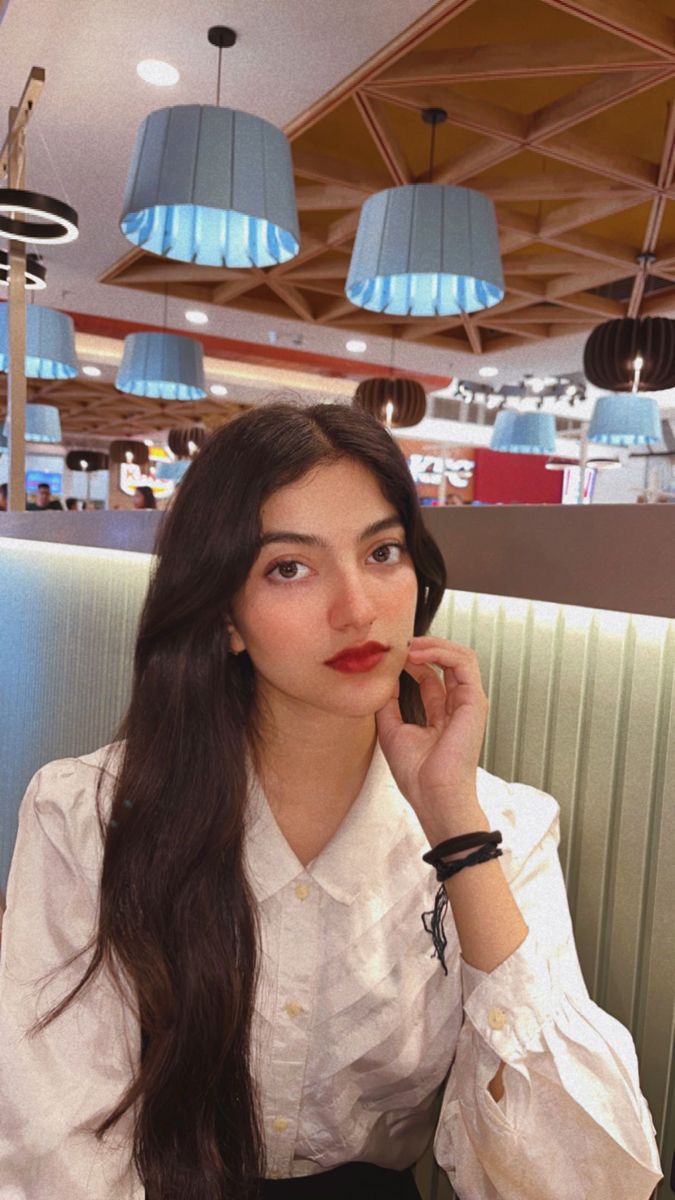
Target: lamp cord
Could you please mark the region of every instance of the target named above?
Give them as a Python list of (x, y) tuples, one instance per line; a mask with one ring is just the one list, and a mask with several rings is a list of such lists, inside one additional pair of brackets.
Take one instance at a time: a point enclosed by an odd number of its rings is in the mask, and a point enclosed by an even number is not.
[(218, 107), (220, 104), (221, 77), (222, 49), (222, 45), (218, 49), (218, 65), (217, 88), (217, 92), (216, 103)]
[(430, 155), (428, 173), (428, 182), (432, 183), (432, 171), (434, 154), (435, 136), (436, 125), (434, 121), (431, 127)]

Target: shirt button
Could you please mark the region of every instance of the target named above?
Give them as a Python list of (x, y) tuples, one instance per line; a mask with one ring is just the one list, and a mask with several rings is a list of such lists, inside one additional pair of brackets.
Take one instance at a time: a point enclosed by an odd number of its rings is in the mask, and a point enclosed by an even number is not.
[(288, 1016), (295, 1017), (304, 1011), (302, 1006), (297, 1001), (290, 1001), (284, 1006)]
[(296, 896), (301, 900), (305, 900), (309, 894), (309, 886), (304, 883), (297, 883), (295, 890)]
[(498, 1030), (503, 1028), (506, 1023), (506, 1016), (500, 1008), (495, 1007), (490, 1010), (488, 1017), (488, 1022), (491, 1028)]
[(288, 1120), (282, 1117), (276, 1117), (273, 1122), (273, 1127), (275, 1131), (282, 1132), (286, 1131), (289, 1123)]

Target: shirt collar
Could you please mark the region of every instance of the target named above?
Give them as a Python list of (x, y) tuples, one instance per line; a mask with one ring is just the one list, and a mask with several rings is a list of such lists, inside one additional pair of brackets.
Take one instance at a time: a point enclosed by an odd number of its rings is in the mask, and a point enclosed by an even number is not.
[(249, 783), (249, 819), (244, 850), (248, 877), (258, 901), (267, 899), (301, 875), (308, 875), (334, 899), (344, 904), (351, 904), (371, 877), (374, 857), (380, 862), (388, 846), (394, 843), (404, 812), (405, 801), (398, 790), (378, 740), (361, 790), (335, 834), (317, 858), (305, 867), (292, 850), (278, 826), (249, 757), (247, 764)]

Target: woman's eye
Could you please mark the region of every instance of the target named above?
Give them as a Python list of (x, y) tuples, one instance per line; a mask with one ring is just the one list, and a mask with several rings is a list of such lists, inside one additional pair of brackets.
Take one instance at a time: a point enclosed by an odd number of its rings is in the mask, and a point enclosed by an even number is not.
[[(294, 568), (306, 566), (296, 560), (283, 560), (274, 564), (269, 570), (265, 572), (266, 577), (273, 577), (275, 572), (288, 568)], [(400, 542), (388, 542), (376, 548), (371, 555), (377, 555), (382, 551), (388, 551), (394, 548), (403, 552), (405, 548), (404, 544)], [(297, 574), (290, 575), (282, 573), (277, 579), (284, 579), (290, 582), (298, 578)], [(381, 565), (388, 565), (390, 561), (390, 554), (385, 557), (377, 560)]]

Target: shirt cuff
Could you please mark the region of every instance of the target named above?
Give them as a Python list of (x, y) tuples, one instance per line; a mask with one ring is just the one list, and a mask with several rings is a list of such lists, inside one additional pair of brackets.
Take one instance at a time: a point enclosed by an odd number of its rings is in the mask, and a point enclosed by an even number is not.
[(543, 1025), (559, 1011), (562, 998), (561, 987), (552, 977), (546, 955), (539, 946), (531, 928), (521, 945), (503, 962), (489, 973), (470, 965), (460, 955), (464, 1011), (468, 1019), (483, 1039), (503, 1061), (518, 1061), (528, 1050), (540, 1048), (538, 1035)]

